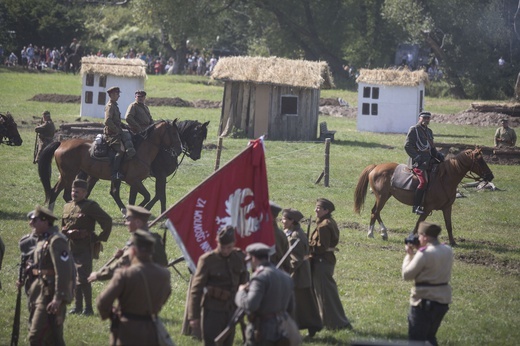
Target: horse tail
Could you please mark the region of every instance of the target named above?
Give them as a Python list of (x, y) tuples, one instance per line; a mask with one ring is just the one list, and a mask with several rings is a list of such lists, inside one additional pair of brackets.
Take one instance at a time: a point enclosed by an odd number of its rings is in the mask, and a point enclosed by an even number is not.
[(362, 208), (365, 202), (367, 191), (369, 179), (369, 173), (376, 167), (375, 163), (366, 167), (361, 174), (358, 181), (355, 192), (354, 197), (354, 211), (358, 214), (360, 214)]
[(38, 170), (39, 176), (45, 192), (46, 200), (46, 205), (50, 201), (51, 195), (51, 171), (52, 159), (55, 152), (61, 144), (61, 142), (53, 142), (43, 149), (40, 155), (38, 162)]

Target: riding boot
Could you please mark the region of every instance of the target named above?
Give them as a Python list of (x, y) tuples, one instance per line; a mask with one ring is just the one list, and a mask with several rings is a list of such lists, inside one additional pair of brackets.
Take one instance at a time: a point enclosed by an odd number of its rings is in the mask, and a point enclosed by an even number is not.
[(85, 302), (85, 308), (82, 313), (84, 315), (88, 316), (93, 315), (92, 298), (92, 287), (90, 283), (85, 284), (81, 285)]
[(74, 292), (75, 294), (75, 307), (69, 311), (69, 314), (81, 314), (83, 309), (83, 294), (82, 290), (81, 285), (77, 285)]
[(413, 206), (412, 213), (415, 213), (420, 215), (424, 213), (422, 206), (423, 196), (424, 198), (425, 189), (417, 189), (415, 193)]
[(120, 173), (120, 167), (122, 162), (123, 156), (123, 154), (121, 153), (116, 153), (113, 160), (112, 167), (112, 174), (111, 178), (114, 180), (122, 180), (124, 177), (122, 173)]

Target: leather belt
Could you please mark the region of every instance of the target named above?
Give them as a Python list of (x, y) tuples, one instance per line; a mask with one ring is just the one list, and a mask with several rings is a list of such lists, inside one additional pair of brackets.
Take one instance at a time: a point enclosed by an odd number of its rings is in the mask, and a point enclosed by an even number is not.
[(444, 286), (449, 284), (447, 283), (439, 283), (437, 284), (425, 282), (419, 282), (414, 284), (416, 285), (414, 286), (419, 287), (429, 287)]
[(51, 269), (45, 269), (41, 270), (37, 269), (32, 269), (32, 271), (33, 275), (37, 276), (42, 275), (53, 276), (55, 275), (55, 271)]

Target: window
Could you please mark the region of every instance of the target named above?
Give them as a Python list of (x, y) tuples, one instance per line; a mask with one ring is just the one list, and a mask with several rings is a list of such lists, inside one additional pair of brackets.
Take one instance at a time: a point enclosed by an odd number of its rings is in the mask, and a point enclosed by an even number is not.
[(297, 96), (289, 95), (282, 95), (281, 98), (281, 114), (284, 115), (298, 115), (298, 98)]
[(420, 94), (419, 107), (419, 112), (423, 111), (423, 105), (424, 91), (422, 90), (420, 90)]
[(379, 87), (374, 87), (372, 90), (372, 99), (379, 99)]
[(85, 94), (85, 103), (88, 104), (92, 104), (93, 102), (93, 92), (89, 91), (86, 91)]
[(363, 90), (363, 98), (370, 98), (371, 92), (371, 88), (369, 87), (364, 87)]
[(98, 95), (98, 105), (104, 105), (106, 102), (106, 93), (104, 92), (99, 92)]
[(92, 74), (87, 74), (86, 77), (86, 86), (94, 86), (94, 75)]
[(371, 115), (376, 116), (378, 115), (378, 104), (376, 103), (372, 103), (371, 106)]
[(107, 76), (105, 75), (100, 75), (99, 80), (99, 87), (106, 87)]
[(363, 103), (362, 106), (362, 114), (365, 115), (370, 115), (370, 104), (368, 103)]

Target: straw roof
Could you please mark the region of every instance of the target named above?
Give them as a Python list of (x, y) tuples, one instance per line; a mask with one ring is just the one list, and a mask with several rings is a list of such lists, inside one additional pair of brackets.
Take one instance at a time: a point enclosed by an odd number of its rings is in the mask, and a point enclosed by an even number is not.
[(418, 86), (420, 83), (429, 84), (428, 74), (423, 70), (411, 71), (407, 69), (399, 69), (401, 70), (393, 69), (361, 69), (358, 77), (355, 81), (358, 83), (376, 84), (396, 86)]
[(321, 87), (326, 88), (330, 88), (334, 86), (333, 79), (328, 66), (327, 62), (315, 62), (303, 60), (295, 60), (273, 57), (224, 57), (220, 58), (212, 73), (212, 78), (227, 81), (237, 81), (263, 84), (280, 85), (317, 89)]
[(146, 63), (140, 59), (122, 59), (106, 58), (93, 56), (82, 57), (81, 64), (81, 75), (88, 74), (96, 74), (109, 75), (121, 77), (131, 77), (146, 78)]

